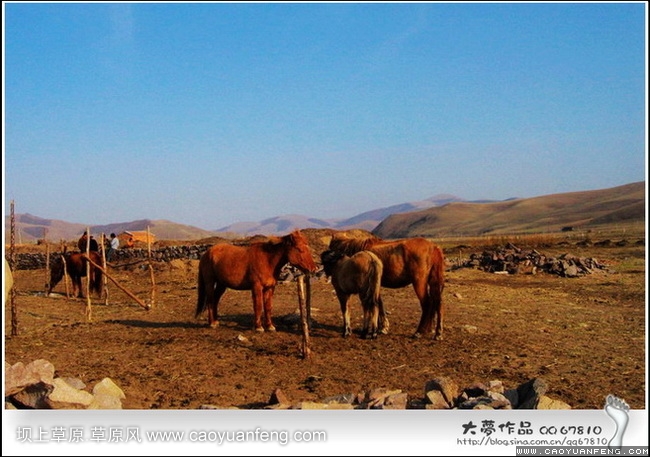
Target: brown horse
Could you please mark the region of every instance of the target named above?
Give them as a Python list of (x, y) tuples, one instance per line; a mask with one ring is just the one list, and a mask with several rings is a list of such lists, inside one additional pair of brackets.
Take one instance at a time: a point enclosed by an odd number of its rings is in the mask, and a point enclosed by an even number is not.
[(208, 249), (200, 259), (198, 279), (198, 299), (195, 317), (198, 317), (207, 307), (209, 325), (214, 328), (218, 326), (218, 303), (227, 288), (238, 290), (251, 290), (254, 314), (254, 327), (256, 331), (276, 331), (272, 321), (272, 297), (282, 268), (287, 262), (306, 272), (314, 272), (317, 268), (306, 240), (300, 231), (296, 231), (282, 237), (275, 237), (267, 241), (254, 242), (247, 246), (240, 246), (229, 244), (217, 244)]
[[(68, 253), (64, 252), (62, 255), (65, 259), (65, 268), (68, 275), (70, 276), (73, 288), (73, 297), (84, 298), (82, 290), (82, 277), (86, 277), (87, 271), (85, 253), (77, 252)], [(63, 257), (57, 257), (52, 264), (50, 274), (50, 284), (48, 290), (48, 295), (52, 292), (53, 288), (60, 282), (64, 274)], [(90, 291), (96, 293), (97, 297), (101, 297), (103, 290), (102, 271), (91, 263), (90, 268)], [(90, 251), (89, 254), (91, 261), (101, 266), (102, 262), (101, 255), (95, 251)]]
[(387, 333), (389, 325), (380, 296), (383, 265), (380, 259), (370, 251), (361, 251), (350, 256), (331, 250), (325, 250), (321, 255), (321, 260), (326, 275), (331, 277), (331, 281), (340, 304), (343, 320), (343, 337), (351, 336), (350, 313), (348, 305), (351, 295), (358, 294), (361, 302), (364, 316), (361, 337), (376, 339), (378, 332)]
[(390, 288), (401, 288), (412, 284), (421, 306), (421, 318), (414, 337), (418, 337), (432, 333), (433, 320), (436, 319), (434, 339), (442, 339), (444, 310), (442, 300), (444, 285), (444, 274), (445, 264), (442, 250), (435, 244), (421, 237), (403, 239), (391, 241), (372, 236), (364, 238), (352, 238), (343, 233), (336, 233), (328, 245), (330, 249), (350, 255), (363, 250), (369, 250), (375, 253), (381, 260), (383, 264), (382, 286)]

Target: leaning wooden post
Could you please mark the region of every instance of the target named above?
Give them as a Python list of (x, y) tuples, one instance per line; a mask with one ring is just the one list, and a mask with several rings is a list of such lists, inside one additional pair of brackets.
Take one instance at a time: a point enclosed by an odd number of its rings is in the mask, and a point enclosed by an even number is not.
[(69, 277), (67, 271), (67, 264), (65, 258), (65, 256), (62, 252), (61, 257), (63, 269), (65, 287), (66, 293), (66, 297), (67, 299), (71, 298), (70, 296)]
[(302, 355), (303, 359), (308, 359), (311, 355), (309, 332), (309, 328), (305, 308), (306, 299), (305, 301), (305, 275), (300, 275), (297, 279), (297, 285), (302, 331)]
[[(88, 321), (92, 320), (91, 298), (90, 289), (90, 275), (91, 267), (90, 262), (86, 262), (86, 315)], [(86, 259), (90, 260), (89, 259), (90, 245), (90, 240), (91, 236), (89, 227), (87, 227), (86, 252)]]
[(65, 258), (65, 253), (66, 249), (65, 247), (65, 243), (62, 238), (60, 241), (60, 248), (62, 264), (63, 272), (64, 283), (66, 292), (66, 298), (68, 299), (70, 298), (69, 283), (69, 277), (67, 273), (67, 266)]
[[(102, 265), (105, 271), (107, 267), (106, 253), (105, 248), (106, 240), (105, 233), (101, 233), (101, 249)], [(104, 301), (105, 305), (108, 305), (108, 297), (107, 278), (105, 274), (103, 277), (103, 281)]]
[(104, 269), (99, 265), (94, 262), (88, 257), (85, 259), (91, 264), (100, 269), (115, 285), (133, 299), (141, 306), (147, 310), (151, 307), (145, 303), (132, 293), (118, 283), (118, 281), (114, 278)]

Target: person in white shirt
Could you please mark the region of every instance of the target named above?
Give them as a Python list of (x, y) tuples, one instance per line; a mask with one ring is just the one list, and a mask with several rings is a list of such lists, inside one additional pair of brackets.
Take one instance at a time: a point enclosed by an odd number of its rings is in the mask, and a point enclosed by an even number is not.
[(115, 252), (119, 247), (119, 238), (114, 234), (116, 233), (111, 233), (110, 236), (110, 246), (107, 253), (106, 258), (107, 261), (111, 261), (113, 256)]

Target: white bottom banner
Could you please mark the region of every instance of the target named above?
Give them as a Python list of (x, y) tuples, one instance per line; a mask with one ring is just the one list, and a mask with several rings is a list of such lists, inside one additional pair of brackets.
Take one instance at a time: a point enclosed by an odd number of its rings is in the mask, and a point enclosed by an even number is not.
[(605, 410), (348, 410), (192, 410), (188, 411), (172, 410), (3, 410), (3, 455), (215, 455), (219, 454), (238, 455), (392, 455), (515, 455), (517, 446), (573, 446), (610, 448), (648, 445), (648, 416), (646, 410), (633, 410), (617, 415)]

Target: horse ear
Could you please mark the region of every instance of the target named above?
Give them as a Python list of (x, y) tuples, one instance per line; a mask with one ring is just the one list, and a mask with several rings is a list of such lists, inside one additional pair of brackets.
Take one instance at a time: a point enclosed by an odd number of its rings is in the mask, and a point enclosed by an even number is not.
[(294, 231), (287, 235), (287, 241), (293, 246), (299, 245), (298, 244), (299, 240), (303, 238), (299, 230), (294, 230)]

